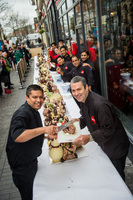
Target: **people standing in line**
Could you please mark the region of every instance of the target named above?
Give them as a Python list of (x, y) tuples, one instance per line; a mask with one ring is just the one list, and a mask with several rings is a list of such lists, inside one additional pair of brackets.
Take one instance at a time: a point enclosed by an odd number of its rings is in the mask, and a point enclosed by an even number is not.
[(26, 48), (22, 42), (20, 51), (23, 55), (24, 57), (25, 55), (25, 59), (28, 67), (30, 67), (29, 62), (29, 54), (30, 54), (28, 50), (27, 48), (26, 50)]
[(26, 101), (13, 115), (10, 126), (8, 138), (6, 147), (6, 151), (9, 164), (11, 168), (12, 172), (13, 181), (17, 188), (18, 188), (22, 198), (22, 200), (33, 200), (33, 183), (37, 170), (37, 158), (41, 155), (42, 151), (42, 147), (44, 139), (44, 134), (47, 134), (50, 139), (58, 138), (57, 137), (58, 126), (51, 126), (43, 127), (40, 115), (38, 111), (41, 107), (43, 103), (44, 99), (44, 93), (42, 88), (38, 85), (33, 84), (28, 87), (26, 91)]
[[(0, 64), (2, 68), (0, 76), (1, 76), (1, 82), (3, 82), (5, 87), (4, 89), (6, 94), (11, 94), (10, 85), (9, 79), (8, 72), (6, 68), (6, 61), (4, 60), (2, 55), (0, 55)], [(1, 85), (1, 90), (0, 94), (3, 95), (3, 90)]]
[(13, 59), (13, 65), (15, 70), (17, 70), (16, 64), (17, 64), (15, 57), (15, 53), (17, 49), (16, 45), (13, 45), (12, 47)]
[(21, 50), (21, 47), (19, 46), (17, 46), (17, 50), (15, 51), (15, 55), (16, 63), (18, 63), (19, 62), (22, 57), (23, 59), (23, 55), (20, 50)]
[(73, 66), (74, 66), (70, 72), (66, 73), (65, 71), (63, 72), (60, 67), (58, 70), (58, 71), (62, 76), (62, 77), (66, 78), (65, 77), (69, 79), (70, 82), (72, 78), (78, 75), (79, 76), (81, 76), (85, 78), (89, 88), (89, 90), (91, 90), (94, 83), (94, 79), (93, 77), (92, 70), (87, 66), (82, 66), (80, 59), (76, 56), (73, 56), (72, 58), (72, 62)]
[[(1, 74), (2, 70), (3, 70), (1, 62), (0, 63), (0, 98), (4, 98), (2, 85)], [(0, 55), (0, 61), (2, 56), (3, 55)]]
[[(124, 180), (125, 180), (125, 176), (124, 172), (126, 156), (127, 156), (129, 147), (129, 142), (128, 137), (122, 125), (115, 112), (113, 105), (107, 100), (103, 97), (89, 90), (88, 86), (86, 82), (85, 78), (84, 78), (80, 76), (75, 76), (71, 81), (71, 90), (74, 97), (78, 102), (80, 102), (81, 113), (81, 117), (79, 119), (81, 129), (82, 129), (86, 126), (87, 126), (89, 130), (91, 135), (96, 143), (98, 143), (98, 144), (107, 155), (123, 179)], [(74, 144), (83, 145), (87, 144), (89, 142), (90, 136), (88, 135), (82, 135), (75, 139)]]
[(5, 86), (8, 87), (8, 90), (13, 89), (14, 89), (12, 85), (13, 85), (15, 84), (11, 83), (10, 73), (11, 69), (11, 66), (7, 58), (7, 54), (8, 53), (4, 52), (3, 52), (2, 56), (3, 54), (3, 59), (5, 62), (6, 69), (7, 71), (8, 79), (9, 81), (5, 83)]
[(13, 54), (12, 47), (9, 47), (7, 55), (8, 60), (11, 66), (12, 70), (14, 69), (13, 66)]

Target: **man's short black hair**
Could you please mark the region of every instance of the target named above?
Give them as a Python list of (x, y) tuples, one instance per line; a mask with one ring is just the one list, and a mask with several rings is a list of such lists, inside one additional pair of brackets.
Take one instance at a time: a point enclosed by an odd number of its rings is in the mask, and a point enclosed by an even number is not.
[(43, 90), (39, 85), (35, 84), (31, 84), (33, 85), (29, 85), (26, 90), (26, 95), (28, 98), (32, 90), (37, 91), (38, 90), (42, 91), (43, 94), (45, 92)]
[(63, 47), (66, 51), (67, 50), (67, 46), (64, 45), (60, 47), (60, 51)]
[(59, 42), (64, 42), (64, 40), (60, 39)]
[(70, 84), (74, 83), (81, 82), (85, 89), (87, 84), (86, 81), (87, 80), (83, 77), (79, 76), (74, 76), (76, 77), (73, 77), (70, 83)]
[(54, 41), (53, 43), (52, 41), (51, 46), (54, 44), (56, 46), (57, 45)]

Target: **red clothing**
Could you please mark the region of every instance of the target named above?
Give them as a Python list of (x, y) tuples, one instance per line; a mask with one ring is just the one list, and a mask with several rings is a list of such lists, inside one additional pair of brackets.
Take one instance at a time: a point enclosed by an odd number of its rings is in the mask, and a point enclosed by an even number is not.
[(72, 43), (72, 54), (75, 55), (76, 55), (78, 51), (78, 47), (77, 47), (76, 43)]
[(95, 49), (92, 47), (90, 48), (89, 49), (89, 53), (90, 59), (93, 63), (95, 61), (96, 57)]
[(49, 51), (50, 57), (52, 57), (52, 59), (56, 59), (60, 54), (54, 55), (54, 52), (53, 51)]

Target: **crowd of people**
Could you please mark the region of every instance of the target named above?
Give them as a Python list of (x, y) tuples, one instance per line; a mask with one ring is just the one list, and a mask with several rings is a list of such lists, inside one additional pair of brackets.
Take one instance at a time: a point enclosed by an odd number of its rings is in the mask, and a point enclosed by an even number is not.
[[(85, 50), (81, 52), (80, 58), (79, 59), (78, 52), (78, 48), (75, 42), (72, 42), (72, 48), (71, 46), (67, 47), (68, 46), (64, 45), (63, 40), (60, 40), (58, 44), (58, 46), (54, 41), (51, 45), (51, 49), (50, 47), (47, 48), (47, 52), (48, 56), (47, 63), (51, 71), (56, 71), (61, 74), (62, 78), (64, 82), (70, 82), (73, 77), (79, 75), (85, 78), (89, 87), (89, 89), (97, 92), (100, 93), (100, 92), (99, 88), (97, 88), (97, 84), (98, 78), (96, 81), (96, 71), (98, 72), (97, 68), (95, 66), (97, 55), (95, 52), (95, 60), (93, 54), (91, 50), (91, 57), (89, 51), (85, 51)], [(51, 63), (55, 65), (54, 66), (52, 65), (51, 64)]]
[[(13, 45), (8, 47), (8, 46), (4, 44), (4, 45), (1, 46), (0, 55), (0, 98), (4, 98), (5, 96), (3, 95), (4, 91), (6, 94), (11, 94), (11, 90), (14, 89), (13, 84), (11, 81), (10, 74), (11, 70), (13, 70), (17, 71), (17, 65), (21, 58), (23, 58), (25, 55), (26, 62), (28, 67), (30, 67), (29, 62), (29, 60), (31, 57), (29, 50), (25, 47), (23, 43), (22, 44), (17, 46), (13, 44)], [(4, 83), (4, 90), (3, 92), (2, 83)]]
[[(79, 75), (85, 78), (89, 86), (89, 89), (97, 93), (101, 94), (100, 76), (99, 67), (99, 44), (96, 36), (90, 35), (87, 39), (86, 43), (87, 47), (87, 51), (84, 50), (79, 54), (78, 48), (76, 43), (72, 41), (70, 46), (65, 46), (63, 40), (58, 41), (58, 46), (54, 41), (51, 45), (51, 47), (48, 47), (47, 50), (48, 57), (47, 62), (50, 70), (52, 71), (56, 70), (59, 74), (60, 73), (64, 82), (70, 82), (74, 76)], [(119, 91), (119, 86), (121, 79), (120, 75), (122, 71), (120, 70), (125, 70), (124, 72), (130, 71), (133, 66), (133, 35), (124, 35), (112, 37), (106, 31), (104, 34), (104, 49), (105, 63), (107, 76), (108, 92), (109, 98), (111, 102), (118, 106), (119, 100), (117, 102), (117, 96), (115, 97), (110, 93), (110, 89), (114, 94), (118, 94), (123, 97), (125, 91)], [(114, 90), (118, 90), (115, 93)], [(120, 104), (119, 107), (123, 107)], [(81, 42), (81, 46), (83, 46), (82, 44)]]

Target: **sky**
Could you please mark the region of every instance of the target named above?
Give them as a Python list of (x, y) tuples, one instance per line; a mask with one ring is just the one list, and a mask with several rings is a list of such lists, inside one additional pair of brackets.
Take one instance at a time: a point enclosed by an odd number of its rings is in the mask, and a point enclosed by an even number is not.
[[(29, 18), (30, 24), (33, 24), (34, 23), (33, 19), (35, 18), (33, 17), (37, 17), (36, 10), (35, 12), (36, 6), (37, 5), (32, 6), (34, 5), (31, 5), (31, 1), (29, 0), (0, 0), (0, 4), (4, 3), (8, 3), (9, 7), (10, 5), (14, 11), (19, 12), (17, 13), (21, 16), (26, 16), (24, 17)], [(0, 18), (0, 23), (2, 24), (1, 20)]]

